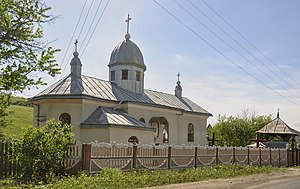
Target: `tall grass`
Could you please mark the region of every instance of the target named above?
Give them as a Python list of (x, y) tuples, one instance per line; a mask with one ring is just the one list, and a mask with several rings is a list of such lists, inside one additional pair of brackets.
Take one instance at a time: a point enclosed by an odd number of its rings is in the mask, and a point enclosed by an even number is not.
[[(82, 173), (77, 176), (69, 176), (58, 178), (56, 178), (47, 185), (41, 186), (32, 186), (28, 185), (24, 186), (19, 186), (15, 184), (11, 183), (7, 184), (8, 185), (3, 184), (2, 187), (6, 187), (11, 186), (23, 188), (24, 187), (31, 188), (36, 187), (51, 188), (55, 189), (68, 188), (76, 189), (103, 188), (115, 189), (124, 188), (139, 188), (155, 186), (159, 186), (177, 183), (196, 182), (211, 179), (224, 178), (228, 178), (253, 174), (264, 173), (268, 173), (278, 171), (284, 171), (287, 169), (282, 169), (271, 167), (256, 167), (237, 165), (218, 165), (216, 166), (205, 167), (194, 169), (171, 170), (153, 171), (143, 171), (135, 170), (128, 172), (122, 172), (116, 169), (105, 169), (98, 174), (93, 175), (89, 176), (84, 173)], [(1, 181), (0, 183), (0, 189), (1, 187)]]

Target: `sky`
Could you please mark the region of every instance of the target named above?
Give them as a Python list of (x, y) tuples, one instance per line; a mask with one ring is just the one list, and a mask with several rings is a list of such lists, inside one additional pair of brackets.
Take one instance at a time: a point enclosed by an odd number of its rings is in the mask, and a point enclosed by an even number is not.
[[(44, 26), (44, 40), (50, 42), (51, 46), (62, 50), (55, 56), (62, 69), (62, 74), (53, 78), (42, 75), (49, 85), (70, 73), (70, 59), (74, 50), (74, 40), (78, 39), (79, 56), (82, 62), (83, 74), (106, 80), (108, 80), (108, 64), (111, 52), (116, 45), (125, 39), (127, 13), (131, 17), (129, 33), (131, 34), (131, 40), (137, 44), (142, 52), (147, 69), (145, 73), (145, 88), (173, 94), (177, 79), (177, 72), (181, 74), (180, 78), (183, 94), (214, 115), (207, 122), (214, 125), (219, 115), (239, 115), (244, 108), (262, 115), (271, 115), (275, 118), (278, 107), (280, 111), (280, 117), (288, 124), (300, 131), (300, 23), (300, 0), (253, 0), (249, 1), (243, 0), (126, 0), (74, 0), (70, 1), (52, 0), (45, 3), (52, 8), (50, 14), (57, 16), (55, 22)], [(23, 96), (30, 97), (35, 95), (48, 86), (39, 86), (38, 89), (23, 91)], [(90, 27), (99, 4), (99, 8), (91, 28)], [(82, 17), (78, 22), (82, 10)], [(89, 39), (94, 29), (93, 36)]]

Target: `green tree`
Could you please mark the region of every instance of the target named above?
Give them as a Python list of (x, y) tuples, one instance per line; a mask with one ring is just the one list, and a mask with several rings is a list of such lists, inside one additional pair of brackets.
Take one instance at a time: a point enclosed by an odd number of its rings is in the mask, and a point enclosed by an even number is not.
[(49, 120), (45, 125), (39, 128), (31, 128), (27, 131), (22, 139), (14, 142), (14, 150), (15, 160), (19, 165), (21, 169), (19, 173), (20, 177), (23, 181), (33, 181), (37, 182), (42, 181), (47, 181), (47, 176), (54, 174), (60, 174), (64, 172), (62, 163), (66, 155), (66, 151), (71, 145), (75, 144), (74, 134), (71, 130), (71, 125), (65, 124), (51, 120)]
[(272, 120), (270, 115), (258, 115), (255, 113), (249, 114), (249, 110), (248, 112), (243, 110), (243, 114), (241, 115), (233, 116), (219, 115), (217, 122), (212, 129), (212, 133), (213, 131), (216, 135), (216, 138), (219, 139), (218, 145), (223, 146), (245, 146), (249, 144), (250, 144), (250, 140), (255, 138), (256, 131), (262, 128), (263, 127)]
[(54, 53), (60, 50), (57, 49), (53, 49), (48, 42), (42, 40), (43, 36), (43, 25), (54, 21), (55, 17), (48, 14), (50, 8), (42, 0), (1, 0), (0, 7), (0, 87), (0, 126), (6, 125), (4, 117), (8, 114), (6, 110), (10, 103), (11, 92), (22, 92), (25, 88), (29, 89), (34, 86), (45, 84), (42, 78), (41, 72), (54, 76), (60, 71), (54, 57)]

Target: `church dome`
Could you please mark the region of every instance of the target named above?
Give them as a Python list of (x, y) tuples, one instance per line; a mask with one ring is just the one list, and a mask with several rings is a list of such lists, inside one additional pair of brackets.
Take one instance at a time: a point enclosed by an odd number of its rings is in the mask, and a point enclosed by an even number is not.
[(126, 39), (117, 45), (113, 50), (111, 54), (110, 61), (108, 65), (110, 67), (114, 66), (115, 65), (133, 65), (144, 69), (145, 71), (146, 69), (146, 67), (144, 63), (143, 56), (139, 48), (135, 43), (130, 40), (130, 34), (126, 34), (125, 37)]

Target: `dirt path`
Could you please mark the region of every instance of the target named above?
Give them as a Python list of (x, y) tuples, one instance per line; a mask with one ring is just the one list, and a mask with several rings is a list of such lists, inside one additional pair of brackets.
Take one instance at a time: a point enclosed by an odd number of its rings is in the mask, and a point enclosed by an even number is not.
[[(300, 188), (300, 169), (296, 169), (290, 168), (288, 172), (273, 173), (267, 174), (262, 174), (252, 175), (227, 179), (216, 179), (205, 181), (191, 183), (175, 184), (168, 185), (164, 186), (155, 187), (151, 187), (151, 189), (196, 189), (200, 188), (211, 189), (246, 189), (265, 188), (276, 188), (276, 184), (280, 188), (281, 188), (280, 184), (290, 183), (294, 185), (298, 184), (298, 188)], [(292, 186), (287, 186), (284, 188), (295, 188)]]

